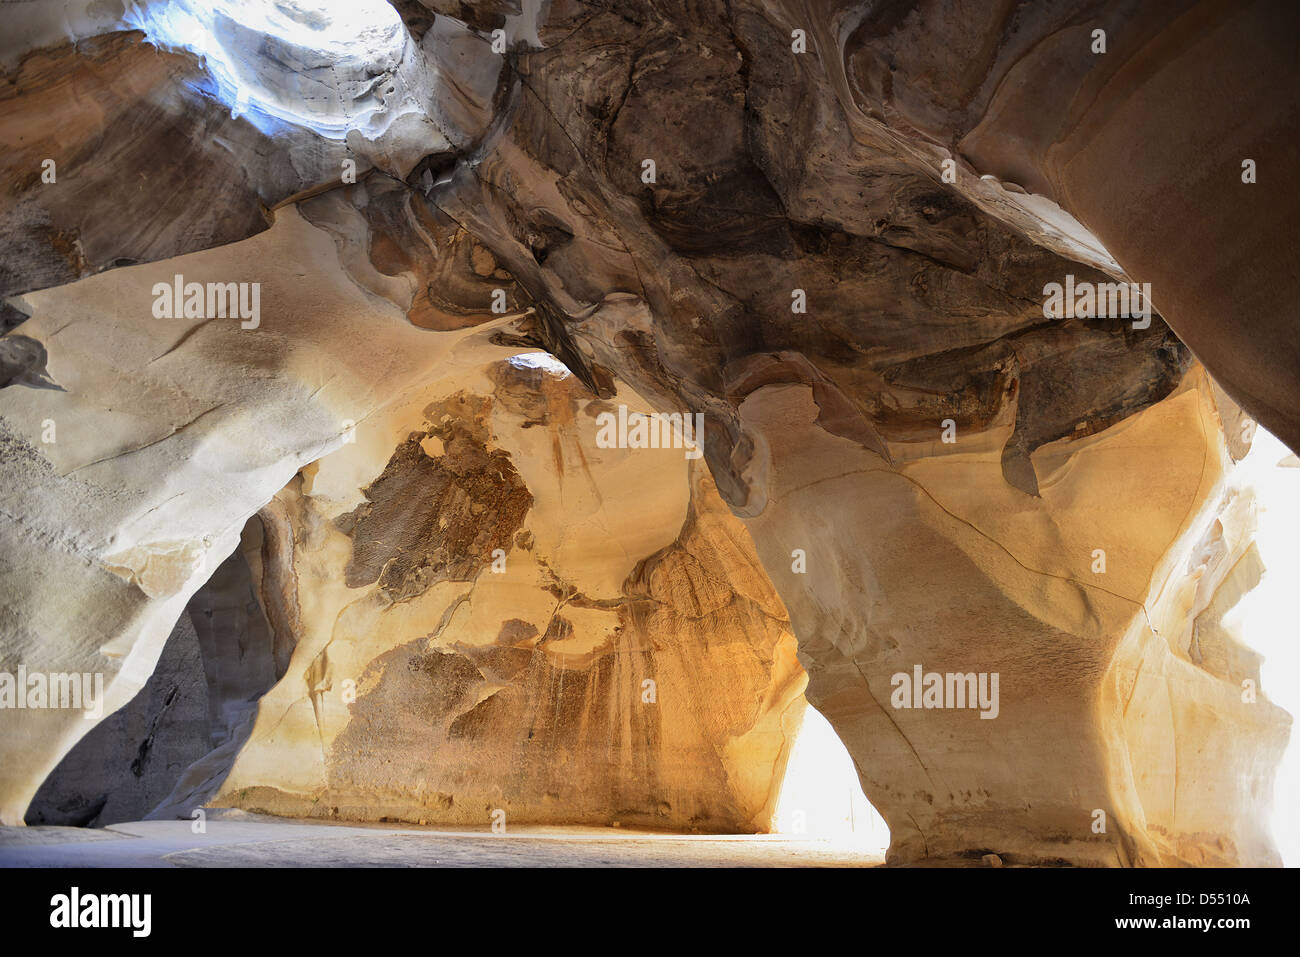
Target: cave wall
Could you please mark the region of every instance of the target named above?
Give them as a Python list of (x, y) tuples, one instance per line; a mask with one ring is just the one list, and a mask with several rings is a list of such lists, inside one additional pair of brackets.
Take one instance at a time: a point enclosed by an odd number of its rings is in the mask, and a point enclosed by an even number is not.
[[(181, 114), (221, 125), (230, 155), (200, 154), (213, 176), (247, 176), (219, 223), (205, 194), (169, 180), (167, 152), (142, 149), (132, 168), (176, 203), (74, 164), (67, 184), (42, 184), (29, 146), (9, 156), (4, 216), (16, 226), (2, 392), (5, 501), (0, 589), (5, 661), (104, 669), (112, 711), (145, 683), (171, 624), (261, 507), (282, 541), (340, 518), (317, 500), (350, 501), (354, 553), (330, 530), (306, 573), (296, 544), (260, 570), (267, 619), (294, 633), (291, 664), (271, 694), (293, 732), (264, 728), (186, 783), (199, 796), (227, 769), (222, 799), (274, 782), (249, 801), (306, 814), (303, 794), (328, 794), (358, 815), (425, 813), (362, 758), (367, 732), (331, 691), (342, 670), (377, 688), (402, 676), (400, 656), (433, 655), (447, 719), (511, 702), (525, 714), (548, 696), (553, 662), (502, 637), (499, 609), (465, 632), (474, 648), (511, 644), (533, 664), (488, 671), (442, 637), (376, 624), (376, 644), (348, 657), (304, 607), (375, 588), (351, 616), (427, 601), (483, 579), (483, 552), (523, 502), (566, 501), (552, 479), (496, 489), (482, 504), (494, 524), (441, 546), (439, 583), (384, 559), (376, 530), (395, 501), (457, 487), (405, 440), (432, 427), (411, 406), (516, 351), (546, 350), (562, 360), (593, 403), (633, 393), (650, 409), (703, 414), (705, 475), (672, 485), (697, 517), (721, 502), (744, 524), (797, 634), (811, 696), (839, 732), (894, 833), (894, 861), (998, 851), (1034, 863), (1273, 863), (1259, 820), (1290, 720), (1266, 699), (1241, 700), (1258, 664), (1215, 622), (1251, 581), (1249, 494), (1232, 485), (1245, 411), (1294, 444), (1296, 360), (1288, 308), (1291, 191), (1273, 167), (1295, 167), (1294, 68), (1282, 41), (1295, 14), (1277, 4), (1062, 2), (1012, 9), (900, 4), (557, 1), (534, 8), (403, 3), (406, 22), (373, 90), (350, 74), (332, 80), (329, 122), (304, 109), (265, 144), (211, 94), (194, 99), (192, 53), (155, 49), (107, 20), (33, 53), (40, 30), (12, 37), (0, 125), (25, 142), (43, 113), (69, 109), (69, 75), (112, 109), (69, 113), (66, 152)], [(0, 820), (18, 820), (40, 781), (87, 729), (64, 714), (4, 714)], [(263, 283), (262, 324), (156, 319), (151, 288), (179, 273)], [(1002, 674), (1005, 705), (991, 721), (967, 711), (885, 709), (894, 673), (948, 668)], [(1158, 314), (1049, 318), (1042, 308), (1048, 283), (1148, 281)], [(754, 822), (756, 786), (722, 785), (670, 805), (668, 819)], [(659, 549), (696, 547), (689, 521), (648, 518)], [(603, 593), (629, 616), (649, 585), (626, 570)], [(194, 223), (143, 245), (110, 220)], [(289, 57), (263, 76), (279, 106), (298, 66)], [(354, 184), (331, 172), (341, 141), (363, 176)], [(433, 790), (485, 808), (491, 799), (462, 782)], [(1259, 182), (1240, 182), (1241, 154), (1261, 158)], [(483, 761), (499, 769), (508, 743), (491, 735)], [(1200, 757), (1210, 741), (1240, 757), (1218, 764)], [(545, 788), (519, 805), (545, 817)], [(504, 399), (478, 379), (465, 395)], [(1103, 55), (1088, 48), (1098, 27), (1111, 43)], [(303, 758), (271, 768), (278, 745)], [(1208, 249), (1235, 249), (1203, 269)], [(1239, 118), (1240, 100), (1269, 105)], [(578, 803), (594, 821), (611, 810)]]
[[(230, 764), (210, 759), (195, 766), (167, 805), (179, 813), (202, 802), (294, 816), (487, 826), (499, 810), (510, 823), (616, 824), (718, 832), (769, 830), (785, 760), (802, 715), (804, 680), (787, 618), (740, 523), (722, 505), (706, 470), (681, 449), (604, 449), (595, 444), (597, 416), (607, 408), (570, 375), (498, 360), (460, 381), (417, 391), (408, 401), (368, 420), (355, 441), (305, 469), (263, 512), (293, 545), (280, 557), (283, 588), (260, 589), (276, 620), (292, 621), (294, 654), (283, 680), (261, 699), (249, 739)], [(645, 411), (636, 396), (618, 398)]]
[[(749, 397), (741, 411), (767, 441), (769, 506), (747, 524), (789, 610), (809, 678), (808, 699), (836, 728), (858, 763), (865, 793), (890, 824), (893, 862), (994, 852), (1012, 863), (1275, 865), (1280, 863), (1263, 823), (1271, 800), (1271, 767), (1280, 759), (1291, 720), (1283, 710), (1244, 692), (1259, 685), (1258, 660), (1230, 634), (1218, 633), (1218, 654), (1197, 651), (1194, 636), (1255, 582), (1238, 567), (1249, 562), (1253, 517), (1248, 495), (1225, 481), (1231, 465), (1205, 373), (1196, 368), (1174, 395), (1086, 441), (1049, 443), (1033, 455), (1041, 494), (1032, 498), (1000, 481), (998, 434), (975, 434), (947, 449), (939, 442), (889, 447), (897, 465), (816, 427), (817, 407), (804, 387), (763, 388)], [(998, 676), (994, 707), (897, 707), (895, 675), (911, 676), (918, 665), (926, 672)], [(790, 561), (796, 549), (806, 552), (805, 564)]]
[(142, 689), (128, 704), (99, 722), (80, 740), (43, 781), (26, 810), (25, 823), (31, 826), (49, 825), (95, 827), (144, 819), (166, 798), (186, 769), (212, 749), (208, 729), (208, 700), (203, 661), (194, 627), (188, 615), (182, 615), (168, 638), (155, 669)]

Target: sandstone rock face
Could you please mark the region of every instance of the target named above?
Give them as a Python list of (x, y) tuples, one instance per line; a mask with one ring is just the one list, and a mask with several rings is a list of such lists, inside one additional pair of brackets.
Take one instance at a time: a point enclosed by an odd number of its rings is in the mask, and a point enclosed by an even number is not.
[[(272, 15), (174, 0), (124, 19), (75, 3), (58, 19), (34, 5), (10, 41), (0, 127), (15, 131), (0, 211), (11, 239), (3, 384), (2, 664), (105, 672), (110, 711), (143, 686), (175, 617), (237, 544), (260, 609), (238, 627), (214, 628), (205, 665), (219, 746), (186, 773), (160, 814), (210, 801), (297, 815), (477, 822), (498, 808), (512, 820), (763, 829), (799, 710), (802, 672), (893, 833), (892, 861), (995, 855), (1006, 863), (1259, 864), (1278, 860), (1262, 820), (1288, 727), (1227, 613), (1259, 577), (1250, 491), (1233, 477), (1255, 417), (1296, 447), (1299, 368), (1288, 315), (1297, 115), (1286, 36), (1295, 14), (1279, 5), (1051, 3), (1012, 12), (921, 4), (400, 2), (374, 18), (349, 47), (292, 1)], [(18, 820), (41, 780), (86, 728), (57, 710), (2, 713), (0, 821)], [(621, 406), (704, 417), (702, 456), (597, 444), (597, 416)], [(173, 279), (260, 283), (261, 314), (231, 319), (156, 305)], [(1150, 283), (1156, 308), (1054, 318), (1043, 307), (1050, 284)], [(140, 132), (170, 125), (194, 153), (194, 186)], [(969, 676), (981, 708), (926, 697), (927, 674)], [(89, 161), (93, 144), (159, 189), (136, 192)], [(562, 379), (509, 358), (543, 349), (573, 374)], [(170, 17), (198, 19), (199, 38), (178, 42)], [(64, 159), (56, 183), (38, 174), (47, 149)], [(314, 54), (289, 21), (321, 31)], [(50, 112), (69, 117), (57, 135), (42, 132)], [(238, 633), (257, 656), (237, 667)]]
[[(262, 608), (267, 604), (254, 587), (252, 566), (261, 569), (262, 555), (278, 556), (278, 542), (266, 540), (262, 518), (254, 517), (245, 528), (240, 545), (195, 593), (164, 647), (155, 670), (144, 687), (127, 705), (100, 723), (68, 753), (41, 786), (26, 813), (27, 824), (103, 825), (140, 820), (157, 812), (193, 763), (212, 764), (213, 755), (233, 755), (245, 743), (261, 696), (283, 676), (292, 650), (290, 628), (273, 630)], [(274, 587), (275, 574), (260, 576), (268, 587)]]
[[(192, 769), (193, 791), (172, 796), (177, 809), (206, 801), (287, 815), (488, 825), (497, 810), (514, 823), (622, 824), (729, 832), (768, 829), (782, 767), (802, 714), (804, 681), (788, 621), (740, 523), (722, 506), (707, 472), (678, 449), (602, 449), (594, 442), (602, 403), (568, 374), (498, 360), (454, 390), (426, 389), (366, 424), (370, 438), (323, 458), (277, 495), (272, 505), (293, 544), (281, 558), (290, 588), (260, 591), (294, 620), (294, 654), (284, 679), (261, 700), (250, 738), (229, 769), (206, 761), (219, 789)], [(369, 458), (386, 437), (393, 444), (386, 464)], [(359, 492), (354, 476), (368, 467), (374, 477)]]
[[(343, 441), (353, 425), (407, 385), (427, 380), (463, 333), (429, 333), (410, 324), (400, 308), (368, 294), (348, 279), (332, 236), (288, 209), (278, 215), (276, 228), (240, 244), (156, 264), (120, 269), (26, 298), (34, 314), (21, 328), (48, 349), (50, 375), (62, 390), (11, 387), (0, 392), (5, 428), (6, 519), (0, 531), (7, 559), (0, 571), (8, 671), (25, 661), (31, 671), (103, 673), (109, 712), (128, 702), (150, 674), (167, 635), (193, 593), (234, 549), (246, 521), (303, 467)], [(7, 768), (31, 767), (30, 773), (10, 772), (0, 784), (5, 818), (20, 818), (29, 795), (86, 728), (66, 712), (11, 711), (2, 749)], [(256, 274), (265, 310), (255, 330), (236, 318), (157, 320), (150, 290), (188, 273), (192, 279), (217, 281)], [(357, 348), (360, 327), (368, 328), (367, 348)], [(91, 318), (114, 329), (89, 332)]]
[[(378, 171), (431, 182), (427, 157), (447, 155), (473, 141), (490, 114), (486, 108), (500, 64), (493, 59), (468, 65), (464, 53), (482, 45), (479, 38), (449, 19), (417, 43), (385, 0), (357, 0), (333, 23), (307, 5), (282, 4), (268, 13), (251, 4), (156, 0), (113, 11), (114, 4), (33, 2), (21, 2), (15, 28), (0, 44), (0, 61), (10, 66), (0, 93), (0, 128), (9, 147), (0, 163), (0, 179), (8, 186), (0, 203), (0, 224), (11, 238), (0, 273), (0, 297), (56, 285), (109, 268), (140, 262), (151, 262), (245, 238), (270, 226), (269, 208)], [(457, 66), (455, 83), (441, 75), (442, 63)], [(6, 327), (19, 317), (6, 305)], [(274, 57), (263, 56), (262, 43), (275, 47)]]
[[(62, 284), (113, 266), (158, 260), (244, 238), (267, 228), (264, 207), (335, 177), (346, 150), (307, 131), (279, 144), (245, 120), (233, 119), (195, 89), (204, 75), (191, 58), (156, 50), (135, 33), (118, 32), (88, 39), (72, 50), (64, 47), (34, 52), (5, 78), (2, 123), (7, 144), (2, 175), (8, 187), (0, 206), (0, 223), (12, 239), (0, 276), (0, 296)], [(44, 161), (51, 160), (53, 183), (42, 181)], [(50, 117), (62, 118), (52, 130)]]
[[(1041, 494), (1033, 499), (1000, 481), (997, 432), (976, 435), (941, 454), (935, 444), (889, 448), (898, 466), (832, 435), (790, 425), (815, 422), (817, 408), (803, 387), (768, 388), (750, 396), (741, 412), (764, 434), (771, 457), (769, 507), (748, 523), (790, 613), (809, 675), (808, 699), (832, 722), (853, 752), (868, 796), (890, 824), (894, 860), (960, 854), (985, 846), (1010, 859), (1135, 864), (1277, 862), (1261, 823), (1271, 785), (1228, 756), (1249, 740), (1252, 759), (1278, 760), (1289, 718), (1267, 702), (1242, 701), (1242, 679), (1258, 680), (1258, 663), (1229, 635), (1215, 634), (1212, 665), (1195, 637), (1215, 619), (1211, 606), (1232, 606), (1249, 574), (1249, 504), (1223, 484), (1227, 460), (1204, 374), (1196, 371), (1174, 396), (1085, 441), (1049, 443), (1032, 456)], [(925, 672), (998, 675), (995, 707), (933, 710), (895, 707), (895, 674), (910, 677), (918, 664)], [(807, 573), (789, 573), (794, 549), (807, 550)], [(1220, 734), (1238, 745), (1205, 749)]]
[[(1052, 2), (1008, 16), (993, 7), (973, 12), (938, 1), (917, 3), (904, 16), (895, 4), (848, 14), (836, 51), (845, 65), (857, 109), (879, 115), (905, 139), (949, 142), (974, 174), (1014, 184), (1069, 211), (1094, 234), (1128, 274), (1149, 283), (1160, 311), (1235, 399), (1294, 449), (1300, 444), (1300, 352), (1290, 306), (1298, 292), (1291, 225), (1300, 211), (1300, 199), (1286, 181), (1300, 163), (1300, 78), (1289, 41), (1300, 29), (1300, 9), (1279, 0), (1229, 4), (1188, 0), (1162, 4)], [(935, 68), (955, 49), (970, 55), (962, 69)], [(898, 76), (926, 76), (927, 83), (898, 83)], [(1096, 53), (1095, 29), (1104, 31), (1105, 51)]]
[(145, 818), (166, 797), (187, 767), (210, 751), (204, 666), (195, 632), (188, 615), (182, 616), (168, 639), (152, 676), (133, 700), (101, 722), (83, 737), (43, 782), (26, 811), (27, 825), (100, 826)]

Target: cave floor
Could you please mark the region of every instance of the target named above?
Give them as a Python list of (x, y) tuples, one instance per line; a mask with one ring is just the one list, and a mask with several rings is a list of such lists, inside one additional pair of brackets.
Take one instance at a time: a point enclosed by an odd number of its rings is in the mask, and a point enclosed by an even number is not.
[(687, 835), (603, 828), (517, 827), (500, 836), (487, 831), (376, 825), (346, 825), (242, 815), (238, 819), (208, 818), (204, 834), (192, 834), (190, 821), (147, 821), (117, 824), (102, 828), (50, 827), (0, 827), (0, 867), (502, 867), (857, 867), (883, 864), (882, 854), (862, 843), (785, 835)]

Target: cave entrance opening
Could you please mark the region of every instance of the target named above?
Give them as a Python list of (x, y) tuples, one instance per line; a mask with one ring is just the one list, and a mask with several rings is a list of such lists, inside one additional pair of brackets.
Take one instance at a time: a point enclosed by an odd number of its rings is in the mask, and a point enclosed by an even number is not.
[[(143, 31), (149, 42), (165, 50), (191, 52), (203, 65), (208, 78), (202, 90), (268, 134), (285, 125), (310, 129), (326, 139), (343, 140), (351, 128), (364, 127), (370, 114), (383, 111), (408, 78), (400, 70), (410, 38), (395, 7), (386, 0), (171, 0), (136, 4), (129, 8), (122, 25)], [(388, 77), (384, 84), (377, 84), (377, 77)]]
[(850, 845), (857, 851), (882, 859), (891, 839), (888, 825), (864, 794), (852, 759), (843, 743), (825, 717), (809, 703), (802, 725), (794, 739), (773, 816), (773, 830), (780, 834)]

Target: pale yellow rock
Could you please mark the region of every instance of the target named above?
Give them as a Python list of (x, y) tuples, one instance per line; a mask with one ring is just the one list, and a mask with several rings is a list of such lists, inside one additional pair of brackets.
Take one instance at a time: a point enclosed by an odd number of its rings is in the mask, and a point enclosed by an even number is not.
[[(142, 687), (187, 599), (236, 546), (243, 524), (303, 467), (344, 442), (365, 416), (453, 363), (448, 357), (458, 343), (483, 331), (432, 332), (411, 326), (401, 309), (362, 291), (340, 267), (335, 240), (288, 208), (279, 212), (273, 229), (244, 242), (159, 263), (121, 269), (25, 297), (32, 314), (23, 331), (46, 345), (49, 370), (65, 391), (20, 388), (0, 390), (0, 414), (5, 424), (6, 521), (0, 522), (0, 547), (10, 559), (0, 571), (5, 613), (14, 624), (0, 639), (0, 668), (104, 674), (107, 712), (120, 707)], [(0, 822), (17, 823), (44, 776), (90, 725), (77, 713), (49, 709), (0, 712)], [(180, 274), (193, 281), (261, 282), (259, 326), (245, 330), (238, 319), (162, 319), (154, 317), (154, 286)], [(43, 441), (49, 422), (56, 424), (56, 441)]]
[[(747, 521), (764, 563), (788, 607), (809, 676), (808, 698), (834, 725), (861, 770), (864, 791), (891, 825), (893, 861), (992, 851), (1013, 862), (1270, 864), (1278, 861), (1263, 826), (1271, 778), (1290, 721), (1261, 694), (1256, 705), (1242, 705), (1239, 684), (1187, 659), (1184, 646), (1194, 620), (1215, 592), (1188, 553), (1211, 550), (1214, 580), (1228, 573), (1248, 546), (1250, 529), (1241, 507), (1222, 500), (1227, 457), (1206, 376), (1196, 367), (1171, 397), (1095, 436), (1045, 445), (1033, 455), (1042, 497), (1029, 496), (1003, 481), (998, 454), (1006, 435), (975, 436), (965, 445), (890, 449), (900, 467), (812, 425), (817, 412), (803, 386), (768, 387), (751, 395), (741, 410), (767, 448), (767, 509)], [(894, 708), (893, 675), (910, 676), (918, 664), (926, 671), (1000, 675), (996, 718), (969, 708)], [(1195, 546), (1211, 525), (1227, 544)], [(793, 570), (795, 549), (806, 550), (807, 573)], [(1104, 572), (1094, 572), (1097, 548), (1105, 551)]]
[[(573, 379), (496, 361), (485, 371), (431, 387), (369, 419), (351, 444), (317, 462), (309, 495), (297, 479), (276, 497), (289, 516), (300, 628), (285, 678), (262, 699), (250, 736), (215, 794), (209, 793), (225, 768), (218, 756), (193, 768), (166, 807), (179, 815), (201, 800), (280, 814), (488, 826), (498, 809), (513, 823), (628, 824), (686, 830), (759, 831), (770, 829), (782, 774), (803, 710), (803, 677), (783, 607), (759, 566), (746, 532), (722, 505), (706, 471), (679, 449), (603, 449), (596, 444), (596, 410), (606, 408)], [(399, 476), (392, 463), (427, 471), (401, 488), (401, 516), (436, 512), (436, 538), (459, 538), (464, 520), (476, 526), (492, 517), (462, 501), (506, 480), (497, 470), (517, 470), (533, 500), (499, 556), (478, 554), (469, 573), (407, 595), (407, 585), (364, 583), (347, 579), (366, 534), (363, 518), (349, 531), (343, 505), (383, 508), (382, 478), (362, 497), (345, 495), (365, 450), (383, 446), (382, 435), (400, 450), (371, 460), (369, 476)], [(423, 501), (445, 474), (462, 483), (450, 496)], [(382, 526), (379, 539), (411, 543), (408, 524)], [(384, 554), (385, 575), (413, 554), (398, 548)], [(479, 474), (469, 469), (484, 454), (505, 456)], [(420, 457), (402, 458), (400, 446), (413, 440)], [(478, 453), (467, 449), (472, 433), (486, 444)], [(648, 412), (634, 393), (617, 399)]]

